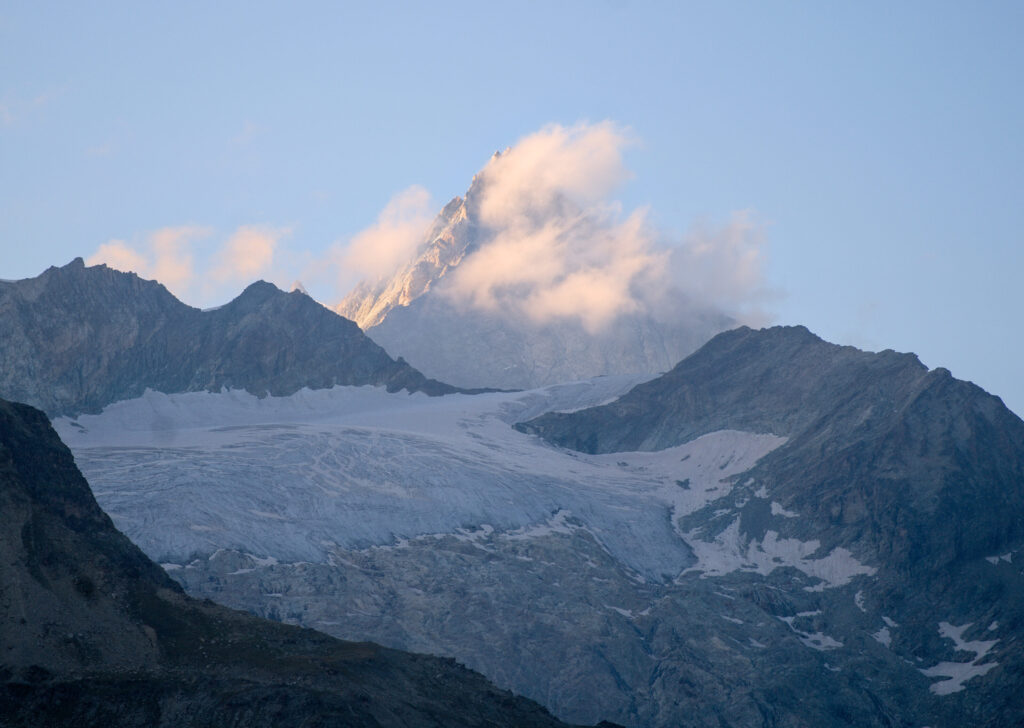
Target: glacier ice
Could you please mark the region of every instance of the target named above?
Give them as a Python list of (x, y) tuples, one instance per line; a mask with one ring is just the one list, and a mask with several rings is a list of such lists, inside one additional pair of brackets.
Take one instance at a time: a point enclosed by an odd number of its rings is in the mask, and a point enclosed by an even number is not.
[[(610, 400), (643, 378), (618, 375), (521, 392), (431, 398), (421, 394), (391, 393), (375, 387), (339, 387), (260, 399), (242, 391), (165, 394), (154, 392), (107, 407), (101, 414), (57, 419), (54, 426), (73, 450), (99, 501), (121, 528), (158, 562), (182, 564), (224, 548), (290, 562), (327, 562), (333, 550), (384, 546), (411, 538), (487, 527), (512, 534), (554, 527), (560, 514), (570, 514), (576, 527), (585, 528), (614, 557), (645, 579), (669, 580), (699, 562), (693, 546), (678, 530), (677, 519), (728, 493), (733, 477), (785, 441), (771, 434), (721, 431), (660, 452), (589, 455), (558, 449), (508, 426), (546, 411), (575, 409)], [(807, 571), (828, 572), (833, 565), (808, 562), (804, 548), (778, 548), (772, 553)], [(738, 568), (734, 546), (723, 543), (717, 567)], [(844, 584), (846, 570), (822, 575)], [(708, 561), (707, 544), (698, 545), (700, 561)]]

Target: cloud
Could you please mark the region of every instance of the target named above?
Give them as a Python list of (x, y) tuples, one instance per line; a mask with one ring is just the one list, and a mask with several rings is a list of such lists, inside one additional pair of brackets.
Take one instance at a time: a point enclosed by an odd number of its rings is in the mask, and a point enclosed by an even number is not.
[(148, 270), (149, 264), (145, 257), (141, 255), (121, 240), (113, 240), (101, 245), (85, 262), (90, 266), (104, 264), (112, 268), (125, 272), (135, 272), (141, 276)]
[(286, 228), (275, 228), (249, 225), (238, 228), (229, 238), (216, 256), (215, 266), (210, 273), (210, 277), (217, 282), (233, 281), (238, 282), (250, 282), (270, 272), (273, 268), (275, 251), (281, 239), (291, 232)]
[(745, 323), (756, 325), (766, 323), (770, 316), (759, 308), (776, 295), (766, 287), (764, 280), (765, 253), (763, 225), (757, 221), (751, 211), (734, 212), (728, 223), (717, 227), (703, 222), (695, 226), (671, 250), (669, 273), (672, 284), (693, 300), (706, 307), (714, 307), (734, 315)]
[[(101, 245), (86, 261), (87, 265), (105, 264), (118, 270), (134, 272), (144, 278), (157, 280), (181, 300), (204, 303), (221, 302), (237, 295), (239, 287), (263, 276), (275, 276), (276, 253), (279, 241), (289, 233), (288, 229), (254, 225), (240, 226), (219, 244), (212, 228), (202, 226), (186, 225), (158, 229), (145, 235), (134, 246), (122, 240), (113, 240)], [(198, 242), (208, 242), (199, 251), (197, 265), (196, 247)]]
[(11, 126), (29, 120), (39, 111), (64, 94), (66, 89), (64, 87), (40, 93), (30, 98), (14, 98), (6, 96), (0, 100), (0, 126)]
[(163, 227), (147, 235), (140, 251), (121, 240), (113, 240), (100, 246), (85, 262), (89, 265), (105, 264), (118, 270), (133, 272), (144, 278), (156, 279), (179, 298), (188, 291), (194, 280), (193, 259), (191, 248), (194, 241), (208, 236), (211, 232), (209, 228), (197, 226)]
[(576, 319), (593, 334), (621, 315), (641, 312), (668, 319), (684, 314), (680, 306), (720, 310), (742, 317), (762, 285), (761, 231), (750, 215), (738, 214), (722, 228), (703, 226), (676, 240), (652, 227), (643, 208), (623, 217), (620, 204), (610, 197), (630, 176), (622, 155), (633, 141), (629, 132), (608, 122), (565, 127), (552, 125), (530, 135), (490, 161), (479, 175), (466, 203), (476, 205), (481, 227), (477, 248), (451, 274), (440, 291), (456, 303), (544, 322), (556, 319)]
[[(722, 225), (698, 224), (684, 235), (670, 235), (650, 224), (645, 208), (624, 212), (614, 195), (632, 176), (625, 163), (625, 152), (636, 142), (629, 130), (610, 122), (568, 126), (550, 125), (522, 139), (502, 153), (495, 155), (477, 175), (466, 198), (474, 244), (462, 261), (434, 285), (434, 290), (456, 304), (540, 322), (573, 319), (595, 334), (621, 315), (645, 314), (670, 322), (708, 313), (725, 313), (747, 323), (763, 323), (767, 318), (759, 307), (769, 298), (764, 287), (763, 229), (750, 212), (737, 213)], [(158, 280), (184, 301), (220, 304), (238, 293), (239, 286), (261, 277), (288, 289), (297, 278), (317, 295), (334, 304), (362, 277), (372, 282), (389, 277), (413, 259), (419, 246), (426, 244), (436, 209), (427, 190), (415, 185), (395, 195), (366, 230), (324, 252), (291, 249), (282, 243), (292, 232), (287, 228), (247, 224), (220, 238), (209, 228), (190, 226), (162, 228), (133, 243), (114, 239), (100, 246), (89, 260)]]
[(612, 192), (630, 177), (622, 156), (632, 139), (626, 130), (610, 122), (580, 124), (570, 127), (550, 125), (524, 138), (503, 154), (495, 155), (481, 173), (483, 192), (478, 211), (484, 224), (496, 227), (531, 226), (536, 219), (559, 214), (559, 207), (566, 204), (587, 208), (602, 204)]
[(207, 237), (213, 232), (208, 228), (197, 226), (164, 227), (150, 234), (149, 247), (151, 254), (151, 260), (149, 271), (153, 277), (174, 293), (179, 294), (185, 292), (193, 284), (194, 272), (193, 265), (192, 244), (195, 240)]
[(349, 243), (338, 251), (338, 263), (344, 271), (354, 273), (370, 279), (377, 279), (395, 272), (400, 265), (407, 262), (424, 239), (435, 214), (430, 194), (422, 187), (414, 185), (395, 195), (379, 214), (375, 224), (354, 236)]

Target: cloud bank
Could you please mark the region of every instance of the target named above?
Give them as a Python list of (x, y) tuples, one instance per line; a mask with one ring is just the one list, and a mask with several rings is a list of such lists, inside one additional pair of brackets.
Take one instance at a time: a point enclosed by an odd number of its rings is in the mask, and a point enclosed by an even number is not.
[[(632, 176), (623, 157), (636, 140), (628, 130), (611, 122), (546, 126), (493, 157), (476, 177), (465, 202), (475, 220), (475, 247), (436, 289), (457, 306), (484, 310), (544, 323), (572, 318), (594, 334), (622, 315), (648, 314), (667, 321), (703, 311), (723, 312), (749, 324), (767, 320), (759, 308), (766, 298), (762, 228), (750, 213), (736, 213), (723, 225), (699, 224), (683, 235), (670, 235), (650, 224), (646, 208), (625, 212), (614, 195)], [(396, 194), (367, 229), (318, 253), (292, 250), (281, 243), (290, 236), (290, 229), (248, 224), (223, 237), (205, 226), (162, 227), (131, 244), (117, 239), (101, 245), (88, 260), (159, 280), (181, 299), (209, 305), (231, 299), (243, 286), (262, 276), (285, 288), (298, 278), (326, 304), (335, 305), (361, 278), (373, 282), (389, 277), (413, 259), (418, 248), (425, 244), (437, 211), (426, 189), (414, 185)]]
[(698, 227), (678, 241), (649, 225), (645, 208), (624, 216), (611, 195), (630, 177), (622, 156), (633, 140), (627, 131), (609, 122), (568, 127), (552, 125), (530, 135), (490, 161), (478, 177), (476, 206), (482, 230), (479, 249), (461, 263), (442, 291), (458, 304), (524, 316), (541, 323), (557, 319), (576, 319), (593, 334), (623, 314), (645, 312), (660, 317), (680, 316), (680, 307), (716, 309), (743, 318), (758, 318), (752, 306), (763, 296), (761, 231), (748, 214), (737, 214), (725, 227)]

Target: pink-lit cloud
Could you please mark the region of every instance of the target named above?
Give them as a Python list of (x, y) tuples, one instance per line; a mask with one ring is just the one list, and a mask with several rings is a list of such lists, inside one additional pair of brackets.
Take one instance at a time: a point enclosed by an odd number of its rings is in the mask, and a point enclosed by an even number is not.
[(395, 195), (382, 210), (374, 224), (353, 237), (350, 242), (339, 250), (339, 263), (344, 270), (371, 279), (376, 279), (392, 273), (412, 256), (418, 245), (422, 243), (435, 213), (430, 194), (423, 187), (414, 185)]

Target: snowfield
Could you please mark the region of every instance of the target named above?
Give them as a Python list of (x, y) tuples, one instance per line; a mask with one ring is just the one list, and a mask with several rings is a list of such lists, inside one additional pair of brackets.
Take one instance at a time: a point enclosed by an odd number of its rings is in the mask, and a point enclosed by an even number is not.
[[(154, 392), (108, 407), (102, 414), (58, 419), (54, 426), (73, 450), (101, 505), (133, 540), (160, 563), (183, 564), (225, 548), (288, 562), (327, 563), (333, 550), (392, 545), (400, 540), (486, 527), (502, 532), (547, 528), (557, 514), (568, 514), (615, 558), (644, 579), (670, 580), (685, 570), (707, 568), (717, 574), (744, 565), (733, 543), (703, 543), (695, 550), (675, 525), (677, 519), (728, 493), (731, 479), (785, 441), (771, 434), (721, 431), (665, 451), (592, 456), (558, 449), (509, 426), (551, 410), (572, 410), (611, 400), (643, 379), (620, 375), (523, 392), (431, 398), (421, 394), (391, 393), (375, 387), (340, 387), (261, 399), (241, 391), (166, 395)], [(818, 545), (795, 546), (771, 553), (807, 571), (806, 555)]]

